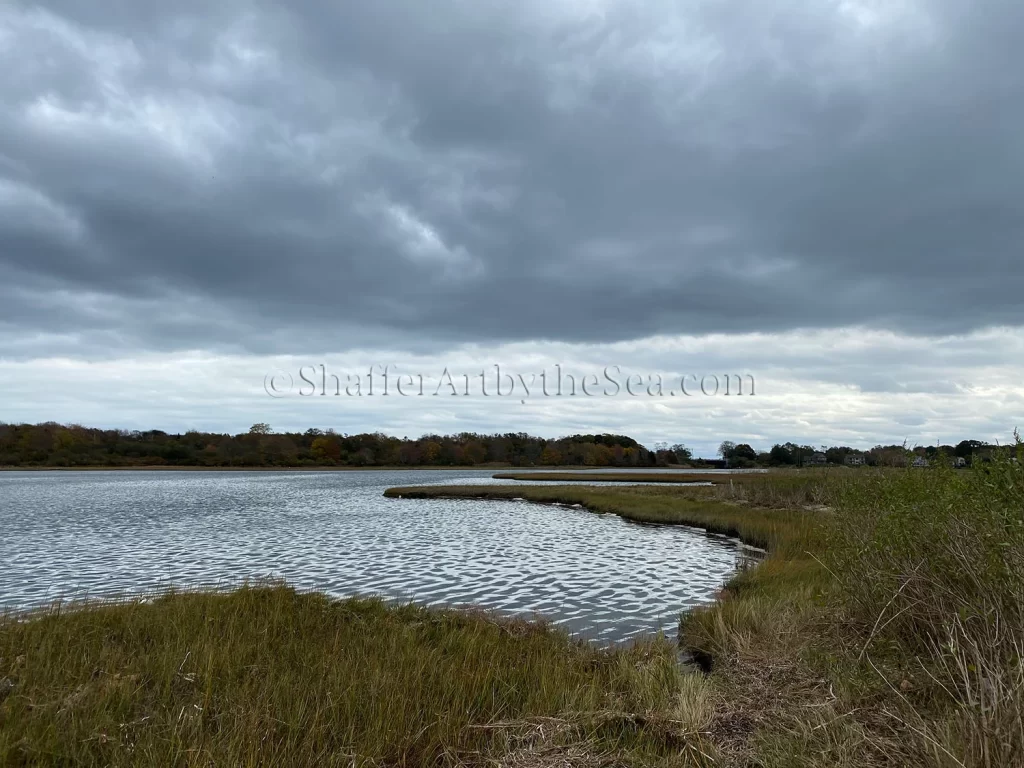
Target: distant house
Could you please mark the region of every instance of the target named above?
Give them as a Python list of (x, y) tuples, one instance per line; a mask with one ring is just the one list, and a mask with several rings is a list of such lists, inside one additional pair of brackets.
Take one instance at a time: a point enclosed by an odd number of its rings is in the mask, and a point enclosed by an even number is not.
[(825, 454), (821, 452), (816, 452), (807, 459), (807, 465), (816, 465), (818, 466), (827, 464), (827, 458)]
[(865, 464), (865, 457), (860, 454), (848, 454), (844, 459), (844, 463), (848, 466), (861, 466)]
[(918, 456), (913, 460), (912, 466), (920, 468), (930, 466), (928, 461), (925, 457)]

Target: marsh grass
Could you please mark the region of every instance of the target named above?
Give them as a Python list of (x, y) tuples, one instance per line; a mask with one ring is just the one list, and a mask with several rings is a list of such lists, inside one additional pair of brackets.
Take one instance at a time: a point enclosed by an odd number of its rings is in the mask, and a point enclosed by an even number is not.
[(727, 600), (684, 617), (681, 630), (685, 643), (697, 647), (714, 660), (718, 684), (729, 691), (727, 708), (756, 723), (744, 744), (744, 760), (753, 756), (763, 765), (844, 766), (899, 765), (983, 768), (1024, 765), (1024, 479), (1019, 447), (969, 471), (937, 468), (826, 473), (802, 489), (790, 479), (757, 492), (762, 500), (789, 495), (820, 509), (823, 536), (808, 540), (802, 553), (791, 547), (785, 557), (771, 557), (755, 570), (738, 575), (727, 588)]
[(659, 472), (615, 471), (589, 469), (581, 471), (543, 471), (521, 472), (501, 472), (493, 475), (493, 479), (546, 482), (598, 482), (671, 484), (700, 483), (723, 484), (742, 484), (764, 473), (720, 473), (695, 471)]
[(529, 482), (555, 483), (560, 482), (591, 482), (682, 486), (700, 484), (713, 486), (712, 498), (750, 503), (761, 507), (798, 508), (823, 503), (829, 497), (830, 479), (835, 475), (851, 478), (851, 472), (863, 476), (876, 473), (875, 469), (863, 468), (854, 471), (843, 467), (794, 470), (778, 469), (763, 472), (713, 473), (696, 471), (648, 473), (593, 470), (578, 472), (505, 472), (494, 474), (493, 479), (507, 479)]
[(548, 753), (575, 754), (581, 764), (615, 761), (640, 764), (702, 765), (710, 748), (700, 730), (707, 717), (700, 693), (703, 680), (685, 678), (670, 642), (653, 640), (617, 650), (603, 650), (572, 639), (550, 626), (474, 613), (389, 606), (374, 600), (336, 600), (279, 586), (251, 586), (227, 593), (168, 593), (153, 600), (89, 605), (70, 611), (58, 608), (30, 617), (8, 615), (0, 620), (0, 765), (444, 765), (528, 761)]
[(1024, 471), (1020, 462), (1024, 456), (1020, 444), (970, 471), (946, 469), (898, 472), (863, 483), (836, 486), (836, 505), (845, 513), (836, 520), (839, 539), (826, 558), (838, 582), (836, 602), (858, 637), (857, 662), (868, 667), (893, 693), (887, 714), (904, 722), (923, 753), (936, 765), (999, 766), (1024, 765)]
[(766, 474), (708, 488), (660, 486), (433, 489), (424, 493), (569, 503), (646, 522), (681, 523), (735, 536), (769, 551), (762, 563), (737, 574), (724, 588), (720, 602), (685, 613), (680, 622), (680, 641), (708, 671), (712, 688), (703, 699), (714, 702), (706, 727), (724, 765), (833, 767), (906, 766), (981, 768), (1024, 766), (1024, 452), (1019, 444), (969, 470), (952, 470), (938, 460), (932, 469), (840, 469)]

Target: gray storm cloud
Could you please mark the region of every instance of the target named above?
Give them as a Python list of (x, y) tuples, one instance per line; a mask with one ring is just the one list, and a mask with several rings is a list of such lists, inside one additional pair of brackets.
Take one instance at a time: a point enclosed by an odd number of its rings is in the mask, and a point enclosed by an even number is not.
[(383, 345), (419, 350), (472, 341), (612, 342), (657, 334), (766, 331), (863, 325), (928, 335), (1021, 323), (1024, 125), (1024, 6), (1018, 2), (737, 2), (484, 2), (294, 3), (289, 7), (257, 1), (81, 2), (5, 3), (0, 16), (0, 354), (98, 356), (135, 350), (215, 349), (257, 353)]

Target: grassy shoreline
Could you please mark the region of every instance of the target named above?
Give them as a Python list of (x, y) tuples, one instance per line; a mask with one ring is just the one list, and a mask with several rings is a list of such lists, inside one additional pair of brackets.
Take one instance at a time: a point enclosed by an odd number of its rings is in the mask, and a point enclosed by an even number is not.
[(745, 482), (750, 478), (766, 475), (767, 471), (758, 472), (714, 473), (703, 470), (652, 472), (609, 471), (594, 469), (583, 472), (576, 471), (570, 472), (557, 471), (551, 472), (501, 472), (493, 475), (494, 479), (526, 481), (559, 482), (611, 482), (634, 483), (638, 482), (674, 484), (687, 483), (702, 483), (723, 484)]
[(338, 601), (281, 587), (166, 596), (148, 604), (102, 605), (20, 621), (0, 618), (0, 764), (478, 765), (482, 766), (629, 765), (843, 768), (906, 766), (981, 768), (1024, 764), (1024, 471), (1009, 459), (963, 473), (950, 470), (776, 474), (749, 482), (708, 486), (428, 486), (388, 489), (387, 496), (513, 499), (575, 505), (641, 522), (698, 526), (768, 549), (764, 560), (730, 580), (717, 603), (686, 613), (680, 620), (680, 644), (700, 661), (708, 674), (688, 673), (676, 663), (674, 645), (662, 639), (607, 651), (586, 646), (549, 627), (480, 614), (386, 606), (370, 601)]
[(707, 495), (693, 495), (694, 491), (703, 490), (700, 486), (668, 487), (636, 486), (611, 487), (563, 486), (465, 486), (417, 486), (388, 488), (384, 493), (385, 497), (418, 499), (439, 498), (497, 500), (523, 499), (538, 503), (580, 505), (595, 513), (614, 514), (636, 522), (686, 525), (740, 539), (744, 543), (763, 549), (791, 548), (805, 546), (815, 527), (811, 515), (806, 511), (792, 508), (764, 509), (755, 514), (737, 503)]

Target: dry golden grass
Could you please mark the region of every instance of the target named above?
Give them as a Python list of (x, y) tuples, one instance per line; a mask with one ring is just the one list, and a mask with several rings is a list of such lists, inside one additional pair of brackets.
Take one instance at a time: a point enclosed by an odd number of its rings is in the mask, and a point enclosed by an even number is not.
[(337, 600), (273, 586), (244, 588), (230, 593), (172, 593), (148, 602), (101, 604), (0, 620), (0, 765), (397, 765), (524, 764), (525, 756), (644, 765), (702, 766), (710, 744), (679, 704), (684, 694), (702, 686), (679, 667), (672, 643), (654, 640), (615, 650), (597, 649), (544, 625), (498, 619), (487, 614), (388, 606), (372, 600)]

